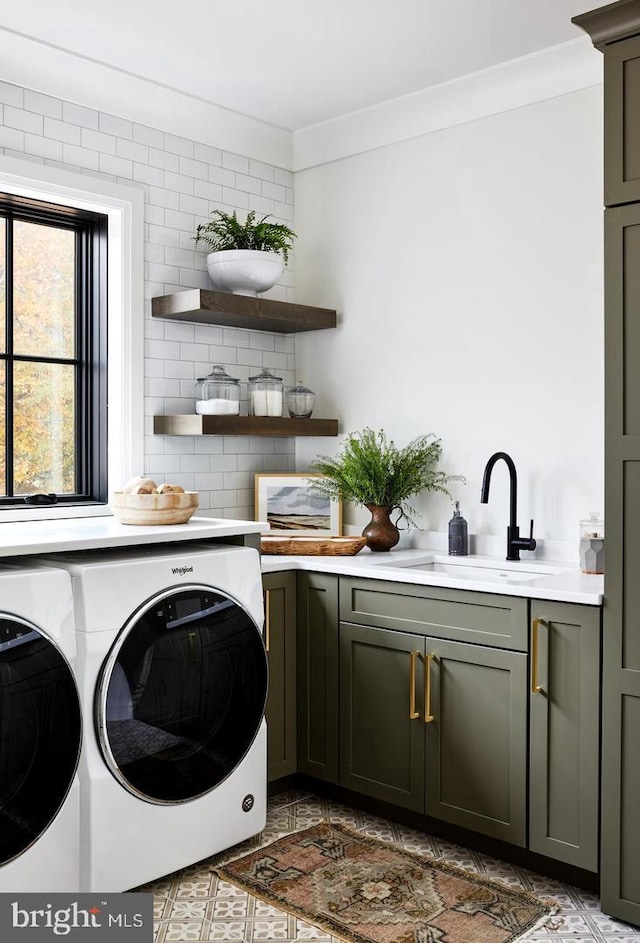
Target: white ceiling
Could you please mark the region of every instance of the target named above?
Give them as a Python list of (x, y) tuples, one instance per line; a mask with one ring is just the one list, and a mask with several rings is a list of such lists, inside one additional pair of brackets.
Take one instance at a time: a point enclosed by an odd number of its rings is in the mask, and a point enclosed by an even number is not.
[(415, 92), (556, 45), (584, 37), (584, 33), (569, 22), (572, 16), (604, 4), (587, 0), (268, 0), (111, 0), (99, 5), (82, 0), (30, 0), (24, 3), (4, 4), (0, 16), (1, 28), (145, 78), (247, 116), (293, 131)]

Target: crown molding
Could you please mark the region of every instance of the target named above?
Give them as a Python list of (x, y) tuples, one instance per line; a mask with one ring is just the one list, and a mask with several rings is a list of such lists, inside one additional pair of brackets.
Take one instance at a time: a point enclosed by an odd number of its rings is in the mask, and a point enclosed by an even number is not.
[(240, 114), (215, 104), (133, 74), (0, 27), (0, 80), (136, 122), (140, 124), (286, 169), (292, 170), (292, 135), (289, 131)]
[(572, 22), (584, 30), (590, 37), (595, 47), (601, 50), (609, 43), (618, 41), (640, 33), (640, 0), (616, 0), (618, 1), (572, 18)]
[(586, 38), (581, 38), (433, 87), (294, 132), (294, 170), (299, 171), (451, 127), (597, 85), (602, 83), (602, 59)]

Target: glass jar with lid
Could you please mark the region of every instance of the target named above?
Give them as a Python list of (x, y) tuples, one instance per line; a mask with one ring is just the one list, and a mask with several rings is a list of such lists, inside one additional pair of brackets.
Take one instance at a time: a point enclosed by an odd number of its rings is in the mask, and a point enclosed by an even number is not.
[(315, 393), (303, 385), (299, 379), (297, 385), (286, 390), (285, 395), (285, 399), (290, 417), (293, 418), (309, 418), (312, 413), (315, 400)]
[(281, 417), (283, 406), (283, 382), (282, 378), (274, 376), (269, 369), (265, 368), (260, 374), (249, 378), (248, 388), (249, 398), (249, 415), (259, 417)]
[(239, 415), (240, 409), (240, 380), (228, 375), (223, 365), (214, 365), (210, 374), (197, 380), (196, 387), (196, 413), (214, 415)]

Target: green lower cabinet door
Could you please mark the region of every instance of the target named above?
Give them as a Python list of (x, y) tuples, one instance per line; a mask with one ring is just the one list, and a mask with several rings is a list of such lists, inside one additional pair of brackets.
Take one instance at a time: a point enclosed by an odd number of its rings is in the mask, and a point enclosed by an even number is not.
[(294, 572), (264, 574), (263, 581), (265, 616), (265, 626), (264, 635), (267, 651), (269, 674), (269, 689), (266, 710), (268, 754), (268, 779), (271, 781), (296, 772), (296, 577)]
[(536, 600), (531, 603), (532, 632), (531, 647), (530, 740), (530, 850), (594, 872), (598, 870), (600, 698), (600, 608)]
[(338, 576), (299, 571), (297, 579), (298, 755), (298, 772), (334, 783), (338, 782)]
[(400, 632), (341, 623), (340, 628), (340, 786), (418, 812), (424, 812), (424, 763), (423, 664), (424, 638)]
[(427, 642), (426, 677), (427, 710), (426, 737), (426, 813), (434, 817), (521, 846), (526, 844), (527, 670), (527, 655), (522, 653), (429, 638)]

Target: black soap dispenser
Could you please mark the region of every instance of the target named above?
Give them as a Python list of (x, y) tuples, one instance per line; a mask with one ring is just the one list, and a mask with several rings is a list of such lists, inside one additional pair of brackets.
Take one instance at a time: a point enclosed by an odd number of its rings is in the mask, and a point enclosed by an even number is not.
[(461, 515), (459, 508), (459, 502), (456, 500), (453, 516), (450, 520), (448, 526), (448, 551), (449, 555), (468, 555), (468, 535), (467, 522)]

